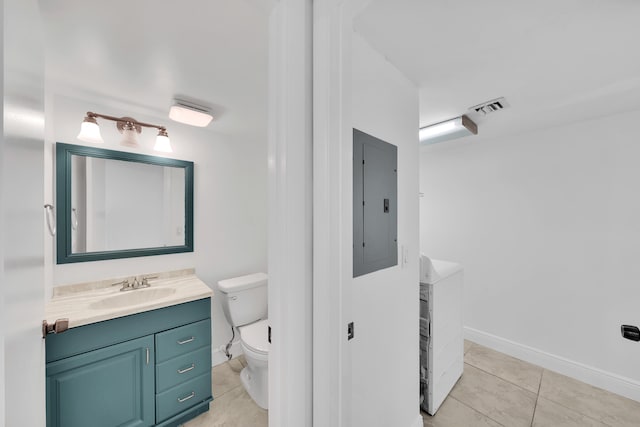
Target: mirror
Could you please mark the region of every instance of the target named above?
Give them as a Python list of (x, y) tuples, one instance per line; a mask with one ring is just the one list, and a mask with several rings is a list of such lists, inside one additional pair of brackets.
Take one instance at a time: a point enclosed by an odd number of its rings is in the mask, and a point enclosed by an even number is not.
[(165, 254), (193, 251), (193, 163), (174, 159), (67, 144), (56, 143), (56, 177), (57, 223), (57, 264)]

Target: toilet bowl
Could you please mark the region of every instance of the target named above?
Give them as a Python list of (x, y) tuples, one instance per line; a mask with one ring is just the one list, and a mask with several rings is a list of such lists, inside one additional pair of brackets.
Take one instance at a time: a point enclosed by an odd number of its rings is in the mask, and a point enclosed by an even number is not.
[(248, 393), (258, 406), (264, 409), (268, 409), (268, 353), (269, 349), (268, 336), (268, 320), (266, 319), (239, 328), (241, 340), (240, 338), (241, 347), (248, 365), (241, 372), (240, 377), (243, 385)]

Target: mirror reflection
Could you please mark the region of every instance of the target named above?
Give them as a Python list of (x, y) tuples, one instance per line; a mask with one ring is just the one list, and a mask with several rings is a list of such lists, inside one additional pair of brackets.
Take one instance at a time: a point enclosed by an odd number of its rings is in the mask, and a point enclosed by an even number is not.
[(181, 167), (174, 167), (79, 155), (71, 155), (71, 250), (73, 254), (92, 252), (111, 251), (141, 248), (153, 248), (185, 245), (185, 169)]

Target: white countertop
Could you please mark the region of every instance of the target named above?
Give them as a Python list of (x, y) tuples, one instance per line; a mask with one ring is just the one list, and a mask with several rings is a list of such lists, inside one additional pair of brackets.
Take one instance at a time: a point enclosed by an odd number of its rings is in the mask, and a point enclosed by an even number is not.
[[(46, 304), (45, 313), (47, 322), (52, 323), (58, 319), (69, 318), (69, 328), (77, 327), (106, 320), (161, 308), (214, 296), (212, 290), (196, 276), (193, 269), (161, 273), (153, 273), (145, 276), (158, 276), (154, 279), (149, 279), (150, 287), (126, 291), (120, 291), (121, 286), (111, 286), (127, 278), (122, 278), (55, 287), (53, 298)], [(101, 306), (101, 302), (114, 297), (127, 305), (106, 308)], [(161, 294), (159, 298), (146, 299), (145, 296), (150, 296), (154, 294)], [(162, 292), (168, 293), (165, 297)]]

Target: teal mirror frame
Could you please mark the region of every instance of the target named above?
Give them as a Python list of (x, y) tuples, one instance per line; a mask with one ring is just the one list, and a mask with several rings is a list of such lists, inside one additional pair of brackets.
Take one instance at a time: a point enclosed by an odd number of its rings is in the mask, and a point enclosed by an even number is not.
[[(194, 204), (194, 162), (140, 154), (63, 143), (57, 142), (56, 147), (56, 176), (57, 236), (56, 240), (57, 264), (61, 264), (127, 258), (189, 252), (193, 252), (194, 248), (193, 220)], [(185, 168), (185, 244), (176, 246), (141, 248), (120, 250), (77, 253), (72, 253), (71, 230), (71, 163), (72, 155), (85, 156), (149, 164), (153, 165)]]

